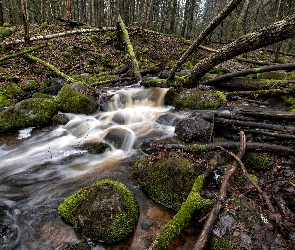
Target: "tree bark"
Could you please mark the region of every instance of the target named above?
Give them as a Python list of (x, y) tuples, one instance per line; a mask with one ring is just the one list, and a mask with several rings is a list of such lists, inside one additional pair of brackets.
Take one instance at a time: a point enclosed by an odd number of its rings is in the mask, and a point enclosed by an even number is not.
[(21, 0), (22, 15), (24, 28), (24, 42), (27, 43), (28, 43), (30, 39), (29, 32), (29, 19), (28, 4), (28, 0)]
[(217, 17), (212, 20), (206, 28), (193, 43), (189, 48), (176, 63), (172, 69), (170, 75), (167, 80), (169, 80), (168, 81), (173, 79), (176, 71), (187, 59), (193, 52), (209, 34), (227, 17), (239, 4), (242, 0), (231, 0), (229, 4), (223, 9)]
[(220, 82), (237, 77), (246, 76), (250, 74), (255, 74), (259, 73), (266, 72), (281, 70), (295, 70), (295, 63), (286, 63), (288, 64), (283, 64), (267, 66), (258, 68), (254, 68), (240, 71), (235, 72), (226, 74), (204, 82), (202, 82), (202, 84), (209, 85), (213, 85), (216, 83)]
[(274, 24), (264, 28), (257, 32), (254, 32), (243, 36), (219, 50), (215, 53), (204, 59), (199, 62), (192, 71), (190, 75), (189, 75), (182, 84), (186, 87), (192, 87), (198, 85), (199, 80), (214, 66), (222, 62), (232, 58), (236, 56), (259, 48), (293, 37), (295, 34), (295, 15), (291, 15), (285, 19), (275, 23)]
[(134, 75), (137, 80), (141, 80), (142, 78), (141, 74), (140, 73), (138, 62), (136, 58), (136, 56), (134, 52), (133, 47), (130, 40), (128, 32), (122, 19), (120, 15), (119, 18), (119, 24), (121, 28), (124, 38), (125, 42), (127, 46), (128, 52), (132, 61), (133, 71), (134, 71)]

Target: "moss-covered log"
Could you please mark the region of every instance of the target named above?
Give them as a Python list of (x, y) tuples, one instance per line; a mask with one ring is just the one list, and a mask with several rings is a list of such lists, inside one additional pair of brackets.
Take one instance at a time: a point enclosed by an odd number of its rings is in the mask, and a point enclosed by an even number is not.
[(266, 72), (281, 70), (294, 70), (295, 68), (295, 63), (286, 63), (288, 64), (283, 64), (267, 66), (256, 68), (249, 69), (235, 72), (226, 74), (204, 82), (202, 82), (202, 84), (209, 85), (213, 85), (220, 82), (237, 77), (246, 76), (250, 74), (255, 74), (259, 73)]
[(184, 86), (191, 87), (197, 85), (200, 79), (213, 67), (218, 64), (241, 54), (272, 44), (279, 42), (292, 37), (295, 35), (295, 14), (290, 16), (285, 19), (275, 23), (274, 24), (264, 28), (259, 31), (244, 35), (233, 42), (225, 46), (216, 52), (212, 54), (208, 57), (202, 60), (197, 64), (183, 83)]
[(25, 54), (25, 58), (26, 57), (43, 65), (53, 71), (59, 76), (65, 79), (70, 82), (75, 83), (73, 82), (78, 82), (75, 79), (62, 72), (57, 68), (53, 65), (37, 57), (31, 55)]
[(130, 56), (132, 63), (135, 79), (136, 77), (139, 81), (142, 77), (139, 69), (139, 65), (137, 60), (136, 57), (132, 44), (130, 40), (128, 32), (121, 16), (119, 16), (118, 21), (119, 19), (119, 24), (121, 28), (124, 38), (124, 40), (126, 44), (129, 56)]
[(243, 0), (231, 0), (225, 8), (210, 22), (206, 28), (198, 37), (189, 48), (176, 63), (173, 68), (168, 78), (168, 81), (173, 79), (176, 71), (188, 58), (209, 34), (211, 34), (214, 29), (232, 12), (239, 4)]
[(48, 46), (48, 44), (42, 44), (42, 45), (28, 49), (25, 49), (19, 52), (12, 54), (7, 55), (1, 58), (0, 57), (0, 62), (2, 62), (19, 56), (30, 53), (34, 51), (36, 51)]
[(186, 201), (182, 204), (180, 209), (177, 213), (173, 218), (173, 219), (166, 224), (160, 233), (149, 248), (149, 250), (160, 250), (167, 249), (170, 244), (180, 233), (195, 211), (204, 207), (205, 206), (213, 205), (213, 200), (209, 199), (205, 199), (201, 197), (200, 192), (203, 185), (204, 175), (200, 175), (196, 180), (191, 191), (188, 196)]

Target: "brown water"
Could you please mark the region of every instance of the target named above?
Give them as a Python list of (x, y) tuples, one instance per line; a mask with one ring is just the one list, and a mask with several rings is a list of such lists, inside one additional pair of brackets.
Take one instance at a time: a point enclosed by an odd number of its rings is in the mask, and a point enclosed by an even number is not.
[[(68, 114), (70, 120), (65, 126), (51, 127), (41, 129), (29, 128), (10, 135), (1, 135), (0, 140), (0, 222), (5, 225), (0, 234), (0, 249), (62, 249), (68, 244), (78, 243), (84, 238), (75, 232), (72, 227), (63, 221), (57, 214), (57, 208), (64, 199), (84, 186), (92, 184), (97, 181), (106, 178), (123, 182), (135, 196), (140, 206), (140, 218), (136, 231), (123, 243), (112, 245), (96, 244), (95, 249), (145, 249), (150, 245), (163, 226), (173, 217), (174, 212), (149, 199), (138, 187), (132, 175), (132, 164), (144, 154), (136, 147), (144, 140), (154, 138), (166, 138), (174, 135), (174, 127), (162, 125), (155, 122), (158, 117), (171, 111), (171, 107), (164, 106), (163, 101), (166, 89), (152, 89), (130, 88), (110, 92), (115, 94), (112, 101), (108, 103), (108, 112), (99, 111), (92, 116)], [(195, 226), (189, 226), (183, 230), (182, 235), (174, 242), (170, 249), (191, 249), (198, 233)], [(100, 155), (89, 154), (78, 147), (86, 142), (99, 142), (101, 141), (109, 143), (111, 149)]]

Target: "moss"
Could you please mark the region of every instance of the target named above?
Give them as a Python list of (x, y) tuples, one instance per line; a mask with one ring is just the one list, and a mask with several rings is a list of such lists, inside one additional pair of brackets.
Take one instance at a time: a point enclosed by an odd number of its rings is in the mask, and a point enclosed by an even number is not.
[(47, 22), (43, 22), (40, 26), (40, 30), (44, 30), (44, 29), (48, 28), (48, 23)]
[(190, 70), (192, 70), (194, 67), (191, 61), (187, 61), (184, 65), (184, 68)]
[(143, 85), (146, 87), (156, 87), (163, 86), (165, 84), (165, 80), (157, 78), (156, 79), (152, 79), (145, 81), (144, 81)]
[(56, 99), (60, 106), (60, 110), (64, 112), (79, 113), (90, 114), (95, 112), (97, 108), (97, 104), (95, 100), (91, 97), (76, 90), (75, 88), (80, 88), (86, 91), (80, 84), (65, 84), (59, 92), (56, 98)]
[(120, 241), (130, 235), (136, 226), (139, 216), (138, 206), (136, 201), (124, 184), (116, 181), (106, 179), (89, 186), (83, 188), (63, 201), (58, 208), (58, 213), (84, 235), (92, 240), (96, 240), (111, 243)]
[(178, 96), (175, 98), (174, 103), (175, 107), (179, 109), (185, 108), (198, 109), (214, 109), (218, 108), (221, 104), (222, 103), (226, 101), (226, 97), (222, 92), (218, 91), (211, 91), (207, 92), (203, 91), (187, 90), (183, 90), (185, 91), (180, 92)]
[(210, 249), (215, 250), (236, 250), (241, 249), (240, 244), (240, 240), (239, 238), (235, 236), (231, 236), (224, 238), (220, 238), (216, 236), (213, 236), (210, 241)]
[(264, 155), (254, 152), (247, 152), (243, 158), (243, 162), (244, 162), (246, 166), (259, 170), (267, 170), (271, 168), (272, 168), (272, 164)]
[(0, 37), (3, 38), (9, 37), (12, 33), (12, 30), (6, 27), (0, 27)]
[(15, 95), (20, 93), (22, 92), (21, 88), (19, 88), (17, 84), (13, 83), (7, 83), (3, 85), (2, 86), (0, 89), (0, 107), (4, 107), (12, 105), (11, 99), (13, 99)]
[(189, 147), (188, 151), (195, 154), (200, 154), (202, 152), (206, 151), (206, 146), (204, 145), (194, 144), (194, 145)]
[(37, 88), (37, 84), (35, 80), (29, 80), (25, 82), (26, 83), (22, 85), (22, 90), (27, 91), (31, 91), (36, 89)]
[(217, 74), (221, 75), (224, 74), (224, 70), (220, 67), (214, 67), (208, 72), (212, 74)]
[(261, 70), (261, 68), (253, 68), (253, 72), (255, 73), (259, 73)]
[(290, 106), (289, 109), (290, 112), (294, 112), (295, 110), (294, 111), (295, 107), (295, 98), (291, 95), (285, 95), (281, 96), (281, 97), (285, 103), (289, 106)]
[(50, 99), (54, 99), (54, 97), (50, 95), (41, 93), (39, 92), (35, 93), (32, 95), (32, 98), (37, 98)]
[(214, 204), (214, 200), (209, 199), (205, 199), (201, 197), (200, 192), (203, 186), (204, 176), (200, 175), (195, 181), (193, 185), (192, 189), (187, 198), (183, 203), (180, 208), (176, 215), (174, 216), (172, 220), (168, 222), (157, 237), (152, 246), (153, 250), (158, 250), (167, 249), (171, 242), (178, 236), (185, 225), (192, 216), (195, 211), (204, 207), (212, 206)]
[(153, 164), (149, 164), (147, 160), (144, 158), (141, 159), (134, 165), (133, 170), (134, 175), (142, 189), (151, 197), (155, 200), (169, 207), (179, 210), (180, 206), (186, 199), (188, 195), (192, 188), (195, 178), (206, 170), (205, 169), (204, 166), (191, 163), (187, 158), (181, 158), (170, 157), (166, 158), (163, 158)]
[(57, 112), (57, 105), (54, 99), (38, 99), (32, 98), (34, 99), (28, 99), (23, 101), (19, 103), (14, 107), (9, 107), (11, 108), (5, 110), (0, 113), (0, 133), (12, 132), (25, 127), (34, 126), (38, 127), (50, 123), (51, 119)]

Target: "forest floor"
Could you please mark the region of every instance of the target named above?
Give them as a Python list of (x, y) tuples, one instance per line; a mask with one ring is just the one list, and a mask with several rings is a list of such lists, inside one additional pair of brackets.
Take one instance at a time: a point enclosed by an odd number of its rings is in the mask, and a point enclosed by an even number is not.
[[(242, 249), (293, 249), (295, 240), (295, 199), (295, 173), (294, 156), (287, 153), (278, 154), (266, 151), (258, 158), (252, 157), (248, 158), (247, 166), (254, 166), (248, 170), (253, 178), (270, 198), (275, 207), (275, 211), (270, 211), (257, 191), (243, 175), (241, 170), (237, 171), (231, 184), (228, 189), (228, 194), (223, 204), (223, 209), (213, 230), (211, 244), (217, 249), (232, 249), (238, 247)], [(31, 54), (53, 65), (63, 72), (77, 80), (83, 81), (92, 86), (99, 86), (101, 82), (114, 79), (123, 67), (130, 64), (129, 58), (123, 45), (119, 43), (116, 31), (108, 31), (99, 33), (77, 34), (41, 41), (49, 45)], [(174, 36), (161, 34), (145, 30), (135, 29), (128, 31), (142, 72), (157, 66), (160, 70), (150, 74), (157, 77), (161, 71), (170, 69), (186, 50), (192, 42)], [(58, 78), (57, 74), (43, 65), (24, 57), (20, 56), (0, 63), (0, 88), (7, 82), (16, 82), (21, 88), (29, 82), (34, 82), (39, 90), (49, 79)], [(252, 92), (247, 96), (243, 94), (230, 97), (228, 90), (223, 87), (222, 91), (227, 95), (229, 102), (219, 110), (243, 110), (244, 114), (247, 113), (246, 106), (251, 106), (247, 112), (254, 113), (265, 111), (262, 105), (274, 104), (267, 107), (267, 111), (287, 112), (290, 105), (273, 96), (259, 96)], [(294, 149), (294, 130), (287, 139), (277, 137), (273, 137), (269, 134), (261, 134), (255, 135), (254, 130), (247, 136), (247, 141), (289, 146)], [(10, 53), (17, 53), (25, 48), (24, 44), (8, 44), (17, 39), (22, 39), (23, 34), (22, 27), (13, 27), (13, 34), (9, 37), (2, 40), (8, 45), (3, 46), (0, 58)], [(254, 67), (254, 64), (230, 60), (219, 65), (211, 72), (213, 77), (219, 74)], [(63, 32), (69, 29), (65, 26), (51, 25), (47, 27), (36, 25), (30, 25), (30, 37)], [(273, 117), (269, 116), (265, 118), (260, 117), (251, 121), (294, 128), (294, 119)], [(243, 55), (244, 58), (272, 63), (274, 59), (274, 53), (262, 49)], [(190, 60), (183, 66), (182, 70), (190, 70), (197, 62), (211, 53), (209, 50), (200, 49), (191, 56)], [(204, 193), (218, 194), (220, 184), (220, 180), (206, 185)], [(22, 99), (31, 97), (34, 91), (30, 91), (23, 95), (15, 95), (12, 99), (14, 103)], [(281, 55), (280, 60), (284, 62), (294, 62), (294, 56)], [(223, 174), (222, 168), (217, 168), (212, 177)], [(217, 49), (223, 45), (213, 43), (205, 46)], [(39, 40), (29, 44), (26, 48), (41, 45)], [(133, 75), (127, 71), (119, 75), (123, 78)], [(239, 129), (239, 125), (230, 125), (235, 129), (234, 134)], [(223, 130), (220, 125), (219, 131), (229, 131), (228, 127)], [(281, 75), (286, 73), (280, 71)], [(216, 248), (218, 244), (220, 248)]]

